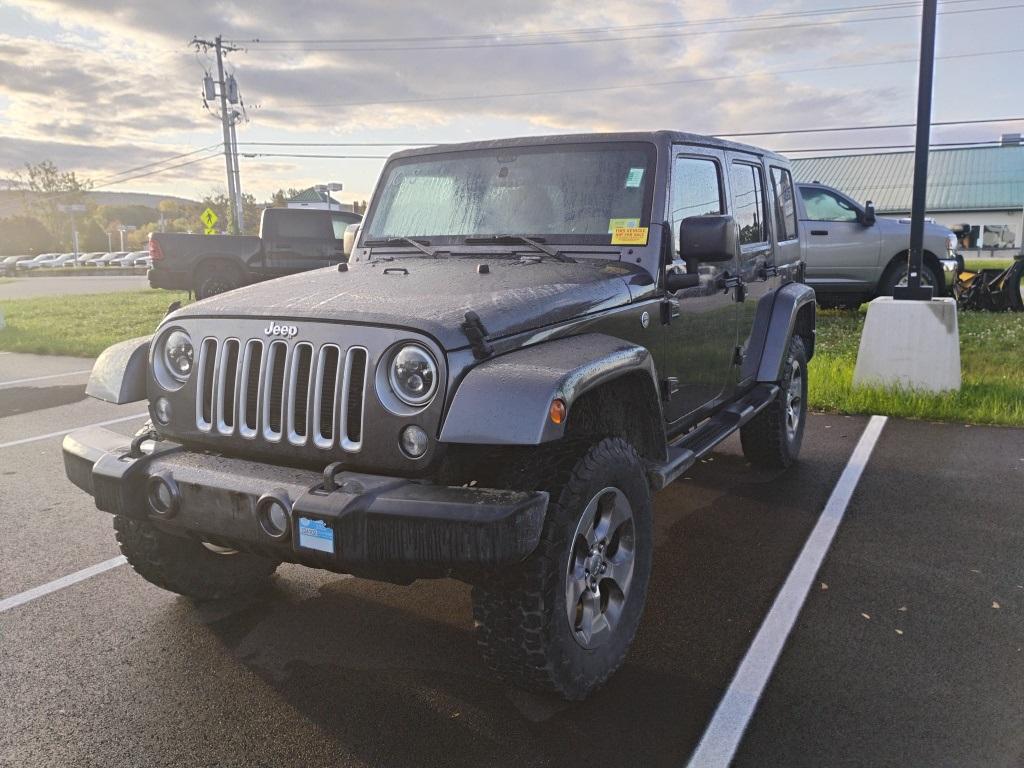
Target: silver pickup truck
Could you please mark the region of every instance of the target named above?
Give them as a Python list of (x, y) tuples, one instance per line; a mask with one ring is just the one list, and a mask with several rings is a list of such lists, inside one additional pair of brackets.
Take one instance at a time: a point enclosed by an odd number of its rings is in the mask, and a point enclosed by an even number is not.
[[(797, 207), (800, 224), (802, 256), (806, 264), (806, 282), (815, 289), (822, 306), (855, 305), (879, 295), (891, 295), (894, 287), (906, 283), (910, 228), (908, 221), (876, 217), (871, 201), (862, 206), (835, 188), (814, 182), (797, 184)], [(924, 255), (922, 283), (934, 286), (936, 295), (948, 295), (963, 265), (962, 257), (957, 253), (957, 239), (950, 229), (926, 221), (924, 236)]]

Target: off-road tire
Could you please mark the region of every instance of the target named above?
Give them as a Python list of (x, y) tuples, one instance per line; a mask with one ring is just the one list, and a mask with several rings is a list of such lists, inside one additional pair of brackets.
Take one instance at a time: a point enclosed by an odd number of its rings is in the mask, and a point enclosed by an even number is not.
[(148, 522), (120, 516), (114, 516), (114, 527), (121, 552), (138, 574), (158, 587), (202, 601), (226, 598), (256, 592), (266, 586), (279, 563), (273, 560), (246, 553), (221, 554), (213, 552), (195, 539), (178, 537), (159, 530)]
[[(787, 468), (795, 461), (799, 453), (806, 421), (807, 401), (807, 358), (803, 340), (798, 336), (792, 336), (783, 369), (783, 374), (778, 397), (741, 429), (741, 442), (744, 455), (752, 464), (777, 469)], [(796, 371), (799, 371), (799, 419), (795, 431), (791, 432), (787, 424), (787, 399)]]
[(203, 299), (241, 287), (245, 281), (241, 269), (231, 263), (215, 261), (201, 266), (197, 271), (195, 289), (196, 299)]
[[(478, 643), (486, 663), (502, 679), (531, 690), (556, 693), (569, 700), (580, 700), (600, 686), (621, 666), (632, 643), (642, 614), (650, 573), (652, 551), (651, 497), (642, 461), (631, 444), (619, 438), (605, 438), (574, 455), (579, 457), (560, 474), (557, 461), (546, 462), (551, 472), (536, 484), (551, 494), (540, 542), (536, 550), (523, 562), (479, 579), (473, 588), (473, 608)], [(586, 506), (597, 493), (610, 486), (622, 491), (632, 508), (635, 541), (634, 566), (628, 594), (614, 629), (604, 644), (588, 649), (577, 642), (567, 617), (565, 587), (572, 539)]]

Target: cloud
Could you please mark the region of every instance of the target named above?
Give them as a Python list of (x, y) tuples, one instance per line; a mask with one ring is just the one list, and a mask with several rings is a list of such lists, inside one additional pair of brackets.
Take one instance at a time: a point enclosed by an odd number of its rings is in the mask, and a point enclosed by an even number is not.
[[(865, 45), (863, 25), (802, 28), (764, 32), (702, 34), (733, 27), (707, 24), (677, 28), (656, 27), (583, 36), (616, 38), (608, 42), (510, 48), (481, 47), (446, 51), (401, 50), (387, 51), (274, 50), (256, 44), (227, 56), (228, 68), (236, 72), (252, 123), (240, 129), (241, 141), (258, 131), (261, 138), (335, 140), (353, 134), (449, 135), (453, 141), (465, 138), (465, 126), (509, 126), (524, 132), (668, 128), (712, 132), (797, 124), (862, 121), (870, 114), (883, 114), (905, 96), (897, 88), (849, 87), (849, 79), (768, 74), (773, 71), (854, 61)], [(490, 2), (395, 0), (367, 9), (320, 0), (236, 2), (232, 0), (124, 3), (119, 0), (16, 0), (12, 3), (44, 25), (57, 25), (62, 34), (33, 38), (0, 35), (0, 101), (1, 169), (49, 157), (62, 166), (102, 175), (220, 139), (217, 124), (202, 109), (199, 80), (213, 58), (187, 49), (193, 33), (220, 33), (230, 39), (383, 39), (402, 36), (559, 33), (574, 29), (690, 22), (740, 15), (742, 7), (694, 1), (637, 3), (615, 0), (600, 3), (505, 0)], [(312, 178), (308, 164), (243, 164), (246, 182), (264, 190), (296, 184), (303, 174)], [(157, 178), (200, 185), (220, 177), (213, 160)], [(528, 96), (501, 95), (575, 88), (569, 93)], [(675, 80), (704, 80), (663, 86), (644, 85)]]

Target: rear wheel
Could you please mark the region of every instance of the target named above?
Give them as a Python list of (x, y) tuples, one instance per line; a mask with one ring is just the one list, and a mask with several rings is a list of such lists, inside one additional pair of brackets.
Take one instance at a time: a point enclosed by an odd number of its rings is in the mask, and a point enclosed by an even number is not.
[(275, 560), (205, 544), (195, 539), (178, 537), (161, 531), (148, 522), (120, 516), (114, 516), (114, 527), (121, 551), (137, 573), (158, 587), (199, 600), (212, 600), (252, 593), (266, 586), (279, 563)]
[(796, 460), (802, 443), (807, 407), (807, 359), (803, 340), (797, 335), (791, 339), (778, 397), (747, 424), (741, 428), (741, 442), (744, 455), (751, 463), (772, 468), (786, 468)]
[(575, 462), (567, 479), (548, 489), (552, 493), (539, 547), (526, 561), (482, 578), (473, 588), (473, 602), (478, 641), (486, 662), (503, 678), (529, 689), (555, 692), (568, 699), (582, 699), (606, 681), (623, 663), (641, 619), (651, 567), (652, 534), (650, 496), (642, 461), (632, 446), (618, 438), (607, 438), (594, 445)]
[(197, 299), (203, 299), (238, 288), (243, 284), (243, 278), (242, 271), (235, 265), (224, 262), (213, 262), (202, 266), (197, 270), (195, 289)]

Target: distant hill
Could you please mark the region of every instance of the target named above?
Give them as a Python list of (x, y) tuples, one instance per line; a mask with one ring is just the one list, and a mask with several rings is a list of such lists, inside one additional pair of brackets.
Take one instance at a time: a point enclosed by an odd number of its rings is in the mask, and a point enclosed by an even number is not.
[[(146, 193), (107, 191), (91, 191), (84, 193), (84, 200), (89, 204), (102, 205), (140, 205), (156, 209), (161, 201), (170, 200), (182, 203), (197, 203), (200, 202), (172, 195), (162, 195)], [(22, 191), (15, 189), (0, 189), (0, 217), (6, 217), (24, 214), (30, 215), (32, 206), (31, 199), (26, 199)]]

